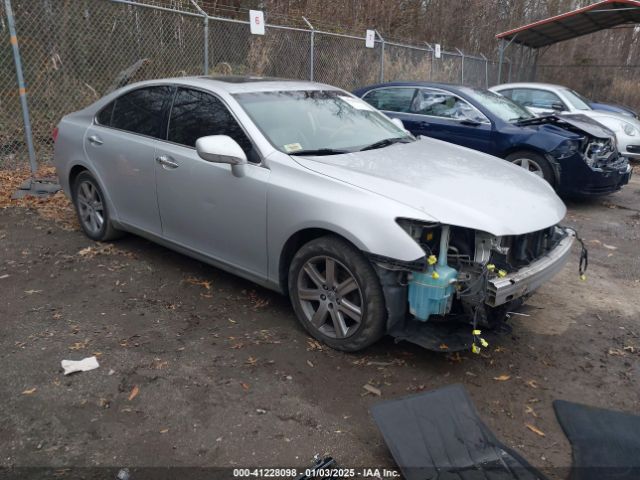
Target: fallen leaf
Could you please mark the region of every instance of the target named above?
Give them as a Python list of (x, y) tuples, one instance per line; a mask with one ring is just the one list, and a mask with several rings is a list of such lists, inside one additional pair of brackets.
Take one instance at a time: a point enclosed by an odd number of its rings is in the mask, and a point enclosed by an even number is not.
[(313, 368), (314, 366), (314, 364), (309, 360), (307, 360), (307, 365), (308, 363), (309, 367)]
[(534, 409), (530, 406), (526, 405), (528, 406), (525, 406), (525, 411), (527, 414), (531, 414), (532, 416), (537, 418), (538, 416)]
[(439, 346), (440, 351), (441, 350), (447, 350), (449, 349), (448, 345), (447, 345), (443, 343)]
[(526, 385), (537, 390), (538, 386), (535, 380), (530, 380), (526, 382)]
[(530, 424), (525, 424), (526, 428), (527, 428), (531, 431), (542, 437), (546, 437), (545, 433), (536, 427)]
[(34, 387), (33, 388), (25, 390), (21, 393), (24, 395), (30, 395), (34, 393), (37, 389), (38, 388)]
[(603, 243), (604, 244), (602, 244), (604, 248), (611, 250), (617, 250), (617, 247)]
[(245, 361), (245, 365), (250, 366), (256, 366), (258, 360), (255, 358), (251, 356)]
[(23, 292), (30, 295), (32, 294), (39, 293), (43, 292), (41, 291), (43, 290), (36, 290), (30, 289), (32, 290), (27, 290)]
[(249, 391), (250, 387), (250, 385), (246, 383), (241, 382), (240, 384), (245, 391)]
[(139, 393), (139, 388), (138, 386), (134, 386), (131, 391), (128, 397), (129, 402), (130, 401), (134, 399)]
[(190, 284), (192, 285), (201, 286), (203, 287), (207, 290), (211, 290), (212, 285), (210, 281), (202, 280), (199, 279), (194, 277), (188, 277), (185, 281)]
[(497, 377), (492, 378), (497, 381), (506, 381), (510, 379), (511, 378), (510, 375), (503, 374)]
[(365, 384), (363, 387), (367, 392), (377, 396), (381, 396), (381, 390), (369, 384)]
[(160, 430), (159, 434), (160, 432), (160, 434), (164, 434), (168, 432), (170, 430), (167, 428)]

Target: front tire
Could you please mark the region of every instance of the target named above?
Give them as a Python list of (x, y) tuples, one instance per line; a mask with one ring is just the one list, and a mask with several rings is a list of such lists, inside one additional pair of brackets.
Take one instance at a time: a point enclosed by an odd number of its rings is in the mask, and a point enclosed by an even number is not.
[(295, 255), (289, 268), (288, 289), (295, 313), (304, 327), (313, 337), (337, 350), (351, 352), (363, 349), (380, 339), (384, 334), (386, 315), (383, 293), (378, 277), (373, 267), (363, 254), (350, 244), (336, 236), (326, 236), (311, 241), (303, 246)]
[(546, 180), (554, 189), (556, 186), (555, 176), (553, 168), (547, 159), (542, 155), (528, 151), (519, 151), (511, 154), (506, 157), (506, 160)]
[(94, 241), (106, 241), (116, 239), (123, 235), (123, 232), (114, 228), (111, 222), (110, 216), (103, 192), (92, 174), (87, 171), (83, 171), (78, 175), (73, 183), (73, 198), (75, 207), (80, 225), (85, 234)]

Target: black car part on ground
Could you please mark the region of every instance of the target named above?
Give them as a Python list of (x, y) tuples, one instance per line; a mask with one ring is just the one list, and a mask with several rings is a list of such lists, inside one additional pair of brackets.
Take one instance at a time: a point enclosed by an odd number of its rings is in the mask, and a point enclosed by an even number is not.
[(640, 416), (598, 408), (560, 400), (555, 400), (553, 406), (558, 420), (572, 447), (573, 462), (569, 480), (637, 480), (640, 476)]
[(500, 442), (483, 422), (463, 386), (456, 384), (439, 389), (377, 404), (370, 411), (405, 479), (409, 480), (482, 478), (486, 480), (543, 480), (547, 478), (517, 453)]
[(332, 473), (339, 471), (336, 461), (331, 457), (321, 457), (317, 454), (314, 460), (314, 464), (310, 467), (301, 475), (296, 478), (296, 480), (336, 480), (340, 478)]
[[(424, 480), (481, 478), (485, 480), (543, 480), (547, 478), (516, 452), (503, 445), (481, 420), (464, 387), (458, 383), (435, 390), (380, 403), (372, 407), (371, 413), (396, 463), (407, 480)], [(553, 404), (557, 419), (572, 446), (573, 460), (568, 480), (636, 480), (640, 478), (640, 416), (556, 399)]]

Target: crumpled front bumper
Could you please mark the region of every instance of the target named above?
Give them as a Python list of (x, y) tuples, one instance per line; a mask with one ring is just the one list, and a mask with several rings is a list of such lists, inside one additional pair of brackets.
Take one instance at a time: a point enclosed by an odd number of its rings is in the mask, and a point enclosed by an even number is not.
[(502, 278), (496, 277), (488, 281), (488, 289), (485, 303), (492, 307), (496, 307), (531, 293), (558, 273), (568, 261), (571, 248), (575, 240), (575, 235), (573, 231), (565, 229), (565, 236), (552, 250), (520, 270), (508, 274)]

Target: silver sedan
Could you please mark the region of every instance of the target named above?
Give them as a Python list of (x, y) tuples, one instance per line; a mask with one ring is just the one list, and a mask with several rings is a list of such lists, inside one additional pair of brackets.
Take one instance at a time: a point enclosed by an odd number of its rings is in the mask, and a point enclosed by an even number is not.
[(565, 216), (565, 207), (546, 181), (493, 157), (437, 140), (416, 138), (363, 101), (342, 90), (317, 83), (261, 79), (193, 77), (142, 82), (115, 91), (85, 109), (65, 116), (60, 122), (55, 147), (55, 162), (63, 188), (75, 204), (82, 229), (93, 240), (107, 241), (129, 231), (290, 296), (296, 315), (310, 334), (337, 349), (351, 351), (364, 348), (388, 332), (408, 331), (409, 326), (438, 318), (490, 323), (511, 304), (529, 295), (564, 265), (573, 237), (556, 224)]

